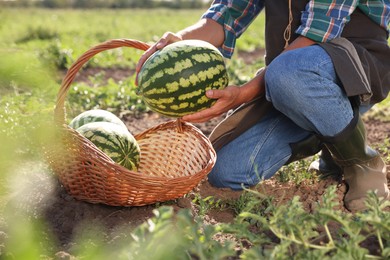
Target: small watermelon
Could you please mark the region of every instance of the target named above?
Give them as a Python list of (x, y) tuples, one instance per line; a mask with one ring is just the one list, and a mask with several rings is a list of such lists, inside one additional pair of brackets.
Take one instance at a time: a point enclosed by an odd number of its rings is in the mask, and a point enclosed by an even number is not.
[(216, 100), (207, 98), (205, 92), (211, 89), (224, 89), (228, 83), (228, 76), (223, 57), (219, 50), (211, 44), (207, 42), (199, 40), (182, 40), (184, 41), (175, 42), (156, 52), (146, 60), (141, 69), (138, 76), (138, 93), (150, 109), (169, 117), (179, 117), (199, 111), (207, 108), (214, 104)]
[(122, 126), (118, 124), (114, 124), (110, 122), (93, 122), (84, 125), (76, 129), (78, 132), (88, 139), (93, 143), (103, 152), (107, 155), (115, 162), (133, 171), (137, 170), (140, 160), (140, 148), (137, 142), (131, 133), (126, 129)]
[(94, 122), (110, 122), (121, 126), (127, 129), (126, 125), (121, 121), (122, 120), (112, 113), (108, 111), (99, 109), (95, 109), (93, 110), (89, 110), (82, 113), (77, 116), (70, 122), (69, 126), (73, 128), (73, 129), (77, 129), (82, 126), (89, 123)]

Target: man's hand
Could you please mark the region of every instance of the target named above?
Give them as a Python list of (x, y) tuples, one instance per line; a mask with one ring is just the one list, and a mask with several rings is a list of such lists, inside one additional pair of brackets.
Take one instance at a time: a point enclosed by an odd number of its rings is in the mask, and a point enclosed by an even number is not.
[(217, 99), (216, 103), (209, 108), (198, 112), (193, 114), (187, 115), (182, 118), (185, 121), (196, 123), (204, 122), (221, 115), (231, 109), (235, 108), (240, 104), (239, 100), (240, 92), (240, 87), (234, 86), (229, 86), (222, 90), (210, 90), (206, 91), (206, 96), (211, 99)]
[(260, 95), (264, 94), (265, 85), (264, 81), (264, 77), (265, 69), (263, 69), (252, 79), (243, 85), (241, 86), (237, 86), (231, 85), (222, 90), (212, 90), (206, 91), (206, 97), (214, 99), (218, 99), (216, 103), (211, 107), (193, 114), (187, 115), (182, 118), (185, 121), (196, 123), (204, 122), (221, 115), (229, 110), (237, 107), (244, 103), (248, 102)]
[(138, 74), (140, 71), (144, 63), (151, 55), (157, 51), (162, 49), (166, 46), (172, 43), (183, 40), (180, 35), (172, 33), (173, 32), (167, 32), (161, 37), (159, 41), (158, 41), (147, 50), (146, 50), (140, 58), (136, 66), (136, 76), (135, 83), (137, 87), (138, 85)]

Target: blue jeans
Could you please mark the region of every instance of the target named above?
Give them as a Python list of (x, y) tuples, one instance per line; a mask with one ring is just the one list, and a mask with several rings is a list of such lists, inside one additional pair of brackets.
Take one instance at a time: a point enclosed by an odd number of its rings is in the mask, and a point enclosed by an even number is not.
[(353, 118), (353, 112), (351, 104), (342, 88), (329, 55), (318, 45), (311, 46), (286, 52), (277, 57), (268, 67), (265, 75), (266, 85), (266, 99), (273, 103), (274, 109), (255, 125), (220, 150), (217, 154), (217, 163), (209, 175), (209, 182), (216, 187), (228, 187), (232, 189), (242, 189), (242, 187), (254, 186), (262, 180), (270, 178), (288, 161), (292, 152), (289, 144), (301, 141), (313, 134), (324, 136), (334, 136), (344, 130)]

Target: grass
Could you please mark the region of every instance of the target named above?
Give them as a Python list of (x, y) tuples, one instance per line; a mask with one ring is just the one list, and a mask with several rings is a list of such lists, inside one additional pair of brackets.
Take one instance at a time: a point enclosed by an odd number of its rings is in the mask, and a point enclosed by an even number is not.
[[(47, 9), (6, 9), (0, 10), (0, 19), (2, 23), (0, 27), (0, 50), (11, 52), (24, 50), (37, 52), (42, 57), (49, 60), (61, 57), (55, 66), (62, 68), (67, 67), (78, 57), (92, 46), (109, 39), (122, 38), (136, 39), (145, 42), (154, 42), (167, 31), (176, 32), (196, 22), (205, 10), (170, 10), (166, 9), (148, 10), (137, 9), (115, 10), (91, 10)], [(142, 52), (132, 49), (127, 51), (119, 50), (108, 51), (92, 61), (94, 65), (104, 67), (112, 66), (133, 67)], [(252, 50), (263, 46), (261, 30), (254, 30), (264, 25), (263, 19), (258, 19), (250, 28), (246, 34), (238, 41), (237, 48), (243, 50)]]

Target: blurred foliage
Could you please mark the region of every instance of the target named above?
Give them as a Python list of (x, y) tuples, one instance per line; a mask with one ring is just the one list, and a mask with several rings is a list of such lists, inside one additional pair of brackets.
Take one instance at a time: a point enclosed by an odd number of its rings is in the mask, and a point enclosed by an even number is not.
[(27, 160), (39, 161), (42, 157), (42, 148), (45, 143), (52, 141), (52, 111), (56, 85), (53, 79), (53, 72), (43, 65), (35, 54), (36, 53), (16, 50), (10, 53), (0, 49), (1, 55), (0, 66), (0, 181), (0, 252), (3, 259), (38, 259), (44, 254), (48, 254), (47, 244), (42, 244), (41, 220), (29, 220), (25, 215), (16, 213), (9, 204), (11, 192), (9, 185), (11, 177), (15, 176), (16, 169)]
[(6, 1), (0, 2), (0, 6), (13, 7), (33, 7), (56, 8), (162, 8), (185, 9), (203, 8), (210, 5), (211, 1), (195, 0), (173, 0), (169, 1), (155, 0), (91, 0), (44, 0), (40, 1), (28, 0), (20, 0), (16, 1)]
[[(114, 10), (105, 9), (91, 10), (79, 10), (57, 9), (53, 10), (39, 9), (8, 9), (0, 10), (0, 40), (0, 49), (10, 52), (18, 50), (34, 51), (53, 68), (68, 68), (83, 53), (95, 45), (110, 39), (125, 38), (134, 39), (149, 43), (155, 41), (167, 31), (178, 31), (197, 21), (204, 11), (200, 9), (192, 10), (172, 10), (166, 9), (146, 10), (142, 9)], [(93, 67), (110, 67), (133, 68), (143, 51), (132, 48), (120, 48), (103, 52), (92, 59), (87, 65)], [(236, 43), (237, 50), (233, 57), (238, 56), (238, 51), (251, 51), (264, 47), (263, 35), (262, 30), (257, 29), (264, 27), (264, 17), (262, 13), (259, 19), (256, 19)], [(241, 64), (242, 69), (250, 68)], [(147, 23), (144, 22), (147, 16)]]
[[(48, 119), (52, 117), (52, 111), (56, 85), (52, 78), (52, 72), (41, 64), (38, 58), (32, 53), (26, 52), (17, 52), (11, 53), (3, 52), (0, 62), (0, 136), (2, 144), (0, 147), (0, 162), (11, 163), (25, 153), (34, 154), (38, 148), (36, 143), (42, 136), (46, 135), (46, 130), (51, 129), (48, 125)], [(5, 165), (0, 163), (0, 167)]]
[(383, 122), (390, 122), (390, 94), (386, 99), (381, 102), (377, 104), (364, 114), (364, 117), (368, 118), (372, 118)]

